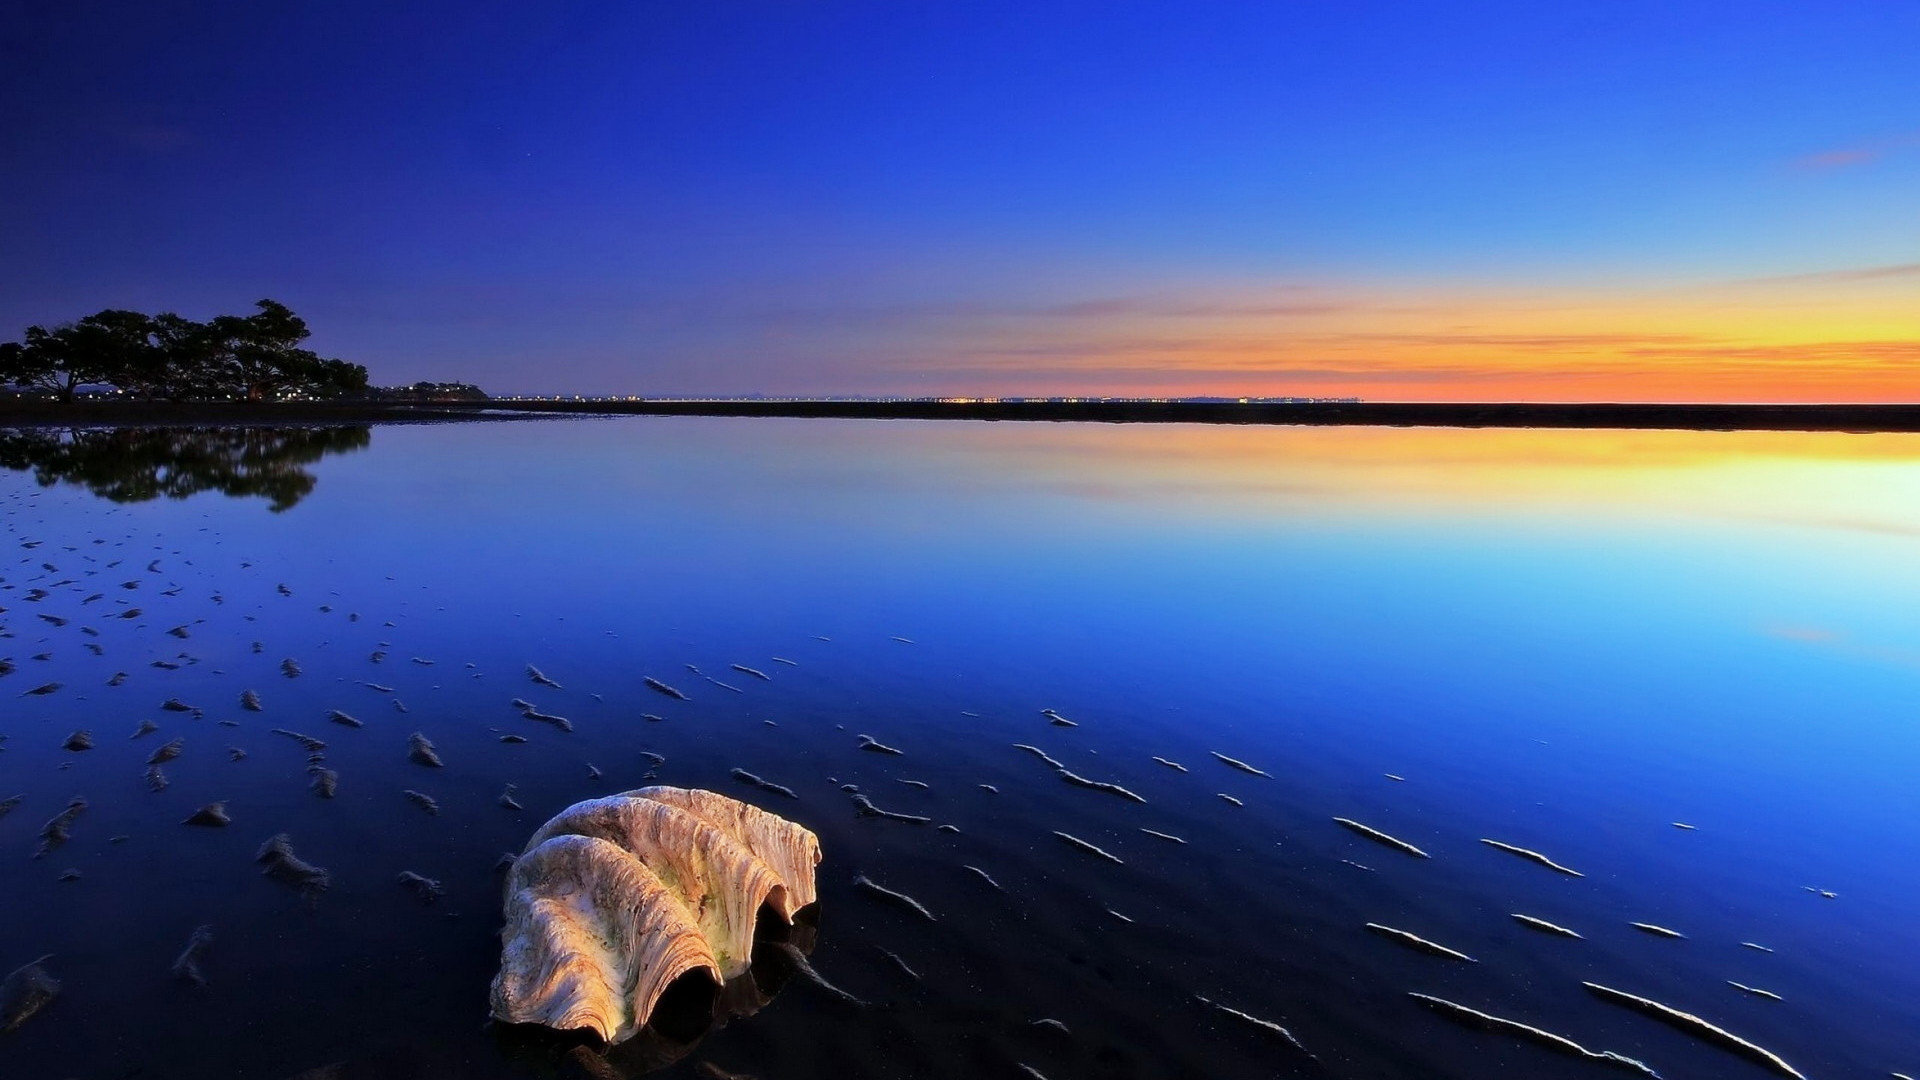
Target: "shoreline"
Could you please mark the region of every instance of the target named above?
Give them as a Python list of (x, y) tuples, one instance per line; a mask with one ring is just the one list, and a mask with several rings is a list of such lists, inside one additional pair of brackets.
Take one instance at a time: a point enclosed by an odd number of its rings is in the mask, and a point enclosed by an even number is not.
[(290, 426), (324, 424), (419, 423), (521, 418), (489, 414), (483, 408), (461, 403), (405, 403), (366, 401), (315, 402), (160, 402), (107, 400), (63, 404), (55, 402), (0, 402), (0, 427), (174, 427), (197, 426)]
[(583, 400), (579, 401), (395, 402), (152, 402), (0, 402), (0, 426), (161, 426), (249, 424), (404, 423), (519, 419), (546, 416), (631, 415), (1042, 422), (1257, 424), (1264, 425), (1818, 431), (1851, 432), (1920, 432), (1920, 404), (1391, 403), (1386, 402), (1332, 403), (1065, 401), (990, 402), (780, 400)]

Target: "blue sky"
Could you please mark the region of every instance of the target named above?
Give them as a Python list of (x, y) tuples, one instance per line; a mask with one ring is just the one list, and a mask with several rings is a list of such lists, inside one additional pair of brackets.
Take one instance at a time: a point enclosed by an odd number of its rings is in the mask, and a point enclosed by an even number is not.
[[(9, 63), (0, 74), (0, 217), (15, 273), (0, 295), (0, 329), (121, 305), (204, 316), (272, 295), (309, 317), (321, 350), (369, 364), (377, 381), (471, 377), (496, 390), (607, 392), (1290, 392), (1457, 397), (1579, 378), (1574, 396), (1673, 396), (1688, 372), (1723, 397), (1742, 379), (1812, 396), (1899, 383), (1920, 353), (1920, 218), (1920, 11), (1911, 4), (1426, 4), (30, 4), (1, 23)], [(1758, 373), (1645, 350), (1677, 336), (1717, 349), (1871, 343), (1894, 357), (1867, 373), (1801, 349)], [(1486, 342), (1575, 333), (1638, 340), (1641, 352), (1568, 355)], [(1817, 287), (1747, 289), (1746, 279), (1825, 273)], [(1392, 345), (1356, 351), (1354, 339), (1383, 334)]]

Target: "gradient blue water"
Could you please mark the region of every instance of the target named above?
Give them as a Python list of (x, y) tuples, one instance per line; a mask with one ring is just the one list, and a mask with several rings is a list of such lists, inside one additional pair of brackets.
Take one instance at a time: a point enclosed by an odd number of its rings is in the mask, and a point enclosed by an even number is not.
[[(0, 824), (0, 849), (18, 852), (0, 901), (0, 968), (53, 952), (63, 998), (0, 1043), (0, 1075), (281, 1076), (339, 1060), (389, 1075), (533, 1076), (482, 1032), (499, 909), (491, 863), (566, 802), (640, 784), (646, 750), (668, 755), (659, 778), (757, 800), (823, 836), (821, 971), (889, 1009), (847, 1013), (801, 987), (710, 1037), (692, 1056), (761, 1075), (1050, 1075), (1591, 1076), (1598, 1067), (1439, 1022), (1404, 996), (1426, 991), (1643, 1059), (1669, 1077), (1763, 1075), (1757, 1068), (1584, 994), (1586, 978), (1688, 1008), (1776, 1051), (1814, 1078), (1920, 1068), (1920, 933), (1912, 919), (1920, 803), (1920, 576), (1913, 573), (1920, 441), (1674, 433), (1631, 453), (1588, 433), (1354, 432), (629, 418), (376, 428), (370, 448), (317, 462), (313, 494), (284, 513), (214, 496), (118, 506), (14, 473), (0, 476), (10, 535), (47, 540), (4, 570), (9, 692), (57, 678), (62, 693), (8, 698), (0, 786), (27, 796)], [(66, 629), (38, 623), (20, 591), (107, 560), (146, 584), (140, 625), (101, 624), (104, 657), (79, 649), (91, 579), (37, 604), (76, 618)], [(311, 910), (254, 873), (251, 849), (280, 830), (341, 883)], [(300, 749), (265, 732), (278, 725), (326, 738), (343, 787), (332, 803), (306, 793)], [(125, 741), (142, 716), (190, 741), (166, 793), (146, 792), (140, 764), (156, 739)], [(165, 965), (197, 922), (218, 930), (204, 992), (171, 983)], [(1017, 741), (1143, 794), (1145, 807), (1059, 784)], [(837, 783), (851, 780), (882, 804), (959, 825), (959, 836), (856, 817)], [(78, 791), (94, 802), (66, 849), (30, 862), (37, 826)], [(851, 890), (859, 871), (917, 895), (943, 919), (917, 926)], [(1195, 1001), (1197, 994), (1287, 1025), (1319, 1060), (1305, 1061)], [(1400, 926), (1480, 958), (1471, 968), (1405, 951), (1360, 929), (1369, 920)], [(1372, 823), (1434, 854), (1418, 862), (1338, 829), (1334, 815)], [(1567, 879), (1476, 843), (1485, 836), (1540, 850), (1588, 875)], [(403, 867), (444, 879), (448, 900), (425, 910), (391, 883)], [(211, 798), (229, 799), (236, 825), (217, 835), (175, 823)], [(517, 695), (574, 718), (571, 736), (520, 720), (505, 702)], [(727, 779), (736, 764), (801, 791), (797, 803), (762, 796)], [(404, 761), (410, 731), (432, 736), (450, 767), (429, 775)], [(1060, 846), (1050, 831), (1070, 830), (1128, 859), (1113, 867)], [(1584, 942), (1541, 937), (1511, 923), (1517, 910), (1581, 930)], [(873, 947), (901, 952), (926, 978), (901, 986)], [(430, 790), (444, 811), (429, 819), (398, 797), (403, 786)], [(100, 749), (76, 756), (57, 749), (72, 728), (93, 728)], [(1051, 1014), (1075, 1031), (1056, 1045), (1024, 1025)], [(855, 751), (859, 732), (907, 750), (898, 760)], [(155, 709), (169, 695), (208, 709), (197, 722)], [(1260, 765), (1272, 780), (1219, 767), (1210, 749)], [(985, 894), (959, 865), (987, 868), (1009, 891)], [(493, 805), (503, 783), (519, 784), (525, 815)], [(645, 674), (687, 690), (685, 705), (648, 692)], [(548, 693), (521, 675), (531, 662), (567, 687)], [(267, 698), (259, 717), (233, 707), (242, 686)], [(1627, 922), (1669, 925), (1687, 941), (1648, 938)], [(169, 672), (145, 664), (185, 650), (200, 662)], [(1727, 979), (1780, 992), (1783, 1003), (1739, 995)], [(369, 721), (354, 732), (325, 723), (329, 707)], [(1144, 837), (1141, 826), (1186, 836), (1185, 848)], [(394, 686), (403, 714), (358, 680)], [(162, 631), (201, 618), (185, 642)], [(1048, 727), (1042, 707), (1081, 723)]]

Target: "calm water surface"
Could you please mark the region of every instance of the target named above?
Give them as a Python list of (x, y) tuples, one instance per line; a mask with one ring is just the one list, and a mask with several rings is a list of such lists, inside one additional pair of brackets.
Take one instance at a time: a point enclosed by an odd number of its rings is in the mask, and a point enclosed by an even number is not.
[[(715, 789), (801, 821), (823, 841), (816, 968), (870, 1008), (791, 983), (759, 1012), (713, 1031), (664, 1076), (693, 1075), (701, 1062), (760, 1077), (1052, 1077), (1592, 1077), (1630, 1074), (1445, 1021), (1407, 995), (1429, 993), (1643, 1060), (1667, 1078), (1767, 1076), (1759, 1067), (1587, 994), (1585, 979), (1671, 1003), (1765, 1046), (1814, 1079), (1920, 1073), (1920, 558), (1920, 439), (1911, 436), (1291, 429), (622, 418), (223, 435), (0, 441), (4, 544), (0, 798), (19, 794), (0, 839), (0, 971), (48, 953), (63, 994), (0, 1043), (4, 1077), (286, 1078), (563, 1076), (552, 1052), (485, 1025), (501, 910), (495, 862), (567, 803), (655, 782)], [(315, 904), (259, 874), (254, 849), (280, 831), (335, 881)], [(331, 802), (308, 791), (305, 750), (274, 727), (323, 738), (341, 786)], [(1144, 805), (1062, 783), (1018, 742), (1143, 795)], [(214, 927), (203, 989), (174, 980), (168, 965), (198, 924)], [(90, 801), (64, 846), (34, 860), (41, 825), (77, 794)], [(858, 817), (841, 784), (960, 832)], [(1475, 957), (1473, 965), (1420, 953), (1362, 929), (1370, 921), (1401, 928)], [(854, 890), (861, 873), (924, 902), (931, 925)], [(1373, 825), (1431, 853), (1418, 860), (1341, 829), (1335, 815)], [(1487, 837), (1539, 851), (1586, 875), (1567, 877), (1478, 843)], [(159, 793), (145, 779), (147, 755), (173, 737), (186, 740)], [(440, 879), (447, 895), (427, 906), (394, 882), (403, 869)], [(412, 731), (434, 740), (447, 767), (429, 771), (406, 759)], [(1286, 1026), (1310, 1056), (1201, 998)], [(572, 719), (571, 734), (519, 717), (514, 697)], [(791, 801), (734, 783), (733, 766), (794, 788)], [(179, 824), (211, 800), (228, 802), (228, 829)], [(1579, 931), (1579, 941), (1524, 929), (1515, 911)], [(1055, 829), (1105, 847), (1119, 866), (1067, 847)], [(860, 733), (904, 750), (899, 758), (857, 751)], [(688, 693), (677, 703), (644, 688), (649, 675)], [(1270, 779), (1228, 769), (1212, 750), (1252, 763)], [(432, 817), (401, 795), (411, 787), (439, 800)], [(61, 749), (76, 728), (93, 732), (95, 750)], [(531, 662), (565, 687), (533, 686)], [(511, 782), (524, 812), (495, 802)]]

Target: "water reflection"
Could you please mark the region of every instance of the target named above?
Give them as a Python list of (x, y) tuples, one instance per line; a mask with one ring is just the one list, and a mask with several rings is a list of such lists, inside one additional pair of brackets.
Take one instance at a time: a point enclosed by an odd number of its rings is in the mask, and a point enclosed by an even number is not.
[(81, 486), (96, 496), (122, 503), (144, 502), (158, 498), (181, 499), (210, 490), (232, 497), (265, 497), (276, 514), (292, 507), (313, 491), (317, 478), (305, 468), (327, 455), (363, 449), (371, 444), (370, 427), (362, 426), (284, 428), (33, 428), (0, 430), (0, 465), (19, 471), (32, 471), (40, 487), (63, 483)]
[[(817, 942), (818, 904), (799, 911), (791, 926), (764, 906), (758, 917), (750, 968), (718, 987), (699, 972), (691, 972), (672, 983), (656, 1004), (651, 1019), (630, 1040), (609, 1048), (582, 1030), (560, 1031), (534, 1024), (519, 1025), (495, 1024), (494, 1032), (502, 1054), (538, 1075), (578, 1076), (595, 1080), (629, 1080), (670, 1067), (688, 1057), (708, 1035), (726, 1026), (730, 1021), (754, 1016), (803, 970)], [(843, 1003), (855, 1008), (860, 1003), (849, 997)]]
[[(293, 516), (220, 500), (125, 507), (0, 471), (0, 535), (20, 545), (0, 584), (10, 639), (0, 796), (24, 798), (0, 823), (0, 972), (47, 953), (62, 996), (0, 1044), (0, 1075), (222, 1078), (547, 1080), (716, 1068), (769, 1078), (1044, 1076), (1583, 1078), (1607, 1069), (1453, 1023), (1408, 994), (1426, 994), (1644, 1060), (1667, 1076), (1731, 1076), (1726, 1053), (1592, 997), (1587, 980), (1685, 1008), (1821, 1076), (1919, 1075), (1920, 939), (1915, 937), (1920, 696), (1920, 436), (1142, 428), (628, 418), (388, 427), (375, 450), (307, 467), (325, 480)], [(748, 1020), (697, 994), (608, 1054), (545, 1034), (482, 1027), (501, 954), (497, 857), (566, 805), (654, 782), (746, 795), (734, 768), (791, 787), (777, 808), (820, 836), (823, 932), (807, 961), (863, 1010), (798, 977)], [(260, 876), (254, 852), (282, 830), (335, 880), (317, 905)], [(167, 968), (197, 925), (215, 927), (203, 989), (174, 985)], [(326, 736), (339, 796), (311, 793), (306, 751), (274, 727)], [(56, 857), (32, 861), (40, 829), (80, 794), (91, 804)], [(1068, 784), (1017, 745), (1036, 745), (1080, 775), (1139, 793), (1145, 804)], [(847, 786), (960, 831), (857, 816)], [(1367, 921), (1404, 929), (1480, 961), (1425, 956), (1363, 929)], [(856, 873), (925, 901), (937, 924), (874, 901)], [(1489, 837), (1544, 853), (1589, 876), (1558, 875), (1478, 842)], [(184, 737), (166, 792), (142, 782), (150, 754)], [(1290, 1030), (1322, 1067), (1199, 997)], [(1334, 823), (1363, 821), (1434, 856), (1406, 858)], [(232, 829), (189, 829), (180, 822), (212, 799), (231, 800)], [(405, 751), (414, 730), (436, 743), (447, 767), (423, 770)], [(403, 870), (445, 883), (432, 908), (395, 883)], [(521, 720), (524, 694), (574, 730)], [(1584, 935), (1552, 938), (1511, 918), (1518, 911)], [(1067, 846), (1058, 831), (1114, 852), (1120, 865)], [(755, 965), (748, 1008), (779, 980)], [(1270, 780), (1226, 767), (1215, 750), (1274, 773)], [(1654, 938), (1631, 923), (1674, 927), (1688, 942)], [(692, 700), (663, 698), (644, 678), (680, 685)], [(862, 752), (859, 732), (906, 753)], [(565, 687), (531, 684), (532, 663)]]

